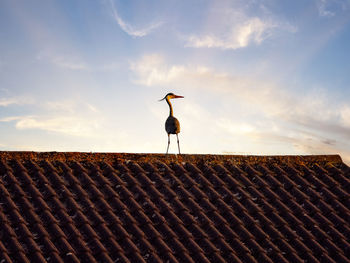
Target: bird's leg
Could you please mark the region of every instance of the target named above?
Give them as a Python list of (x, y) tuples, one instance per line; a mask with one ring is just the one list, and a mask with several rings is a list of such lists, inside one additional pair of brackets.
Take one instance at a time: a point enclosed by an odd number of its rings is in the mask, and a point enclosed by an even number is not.
[(170, 143), (170, 134), (168, 134), (168, 144), (166, 154), (168, 154), (168, 151)]
[(180, 147), (179, 142), (178, 133), (177, 135), (176, 133), (178, 146), (179, 154), (181, 154), (180, 151)]

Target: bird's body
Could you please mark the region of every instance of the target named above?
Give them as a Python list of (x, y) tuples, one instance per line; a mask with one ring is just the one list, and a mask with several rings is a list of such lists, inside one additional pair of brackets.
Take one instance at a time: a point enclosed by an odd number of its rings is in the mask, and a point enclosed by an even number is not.
[(167, 119), (165, 123), (165, 129), (168, 135), (168, 141), (167, 152), (165, 153), (168, 153), (168, 151), (170, 143), (170, 134), (176, 134), (177, 138), (178, 147), (179, 153), (180, 155), (180, 147), (179, 143), (178, 134), (180, 131), (180, 124), (178, 120), (173, 116), (173, 110), (172, 105), (170, 101), (170, 99), (179, 98), (183, 98), (183, 96), (179, 96), (172, 93), (168, 93), (162, 100), (164, 100), (165, 99), (169, 106), (169, 116)]
[(166, 121), (165, 125), (165, 129), (168, 134), (176, 134), (180, 133), (180, 124), (178, 120), (173, 116), (169, 116)]

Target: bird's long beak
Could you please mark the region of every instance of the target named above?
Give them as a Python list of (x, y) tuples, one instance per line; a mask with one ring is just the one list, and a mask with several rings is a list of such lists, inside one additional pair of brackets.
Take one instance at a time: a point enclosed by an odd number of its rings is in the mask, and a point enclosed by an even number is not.
[[(185, 98), (182, 96), (176, 95), (172, 95), (171, 99), (178, 98)], [(160, 101), (165, 100), (166, 99), (166, 95), (164, 98), (159, 100)]]

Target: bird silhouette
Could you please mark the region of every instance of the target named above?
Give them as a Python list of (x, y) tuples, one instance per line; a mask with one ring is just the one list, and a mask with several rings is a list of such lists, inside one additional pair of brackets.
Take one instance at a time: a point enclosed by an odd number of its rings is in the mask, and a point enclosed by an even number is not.
[(180, 153), (180, 148), (178, 134), (180, 131), (180, 124), (178, 120), (173, 116), (173, 110), (172, 105), (170, 101), (170, 99), (180, 98), (184, 98), (183, 96), (179, 96), (172, 93), (168, 93), (164, 98), (159, 101), (161, 101), (165, 99), (169, 106), (169, 111), (170, 109), (169, 116), (165, 123), (165, 129), (168, 135), (168, 142), (166, 154), (168, 154), (168, 151), (170, 143), (170, 134), (176, 134), (177, 138), (178, 147), (179, 155)]

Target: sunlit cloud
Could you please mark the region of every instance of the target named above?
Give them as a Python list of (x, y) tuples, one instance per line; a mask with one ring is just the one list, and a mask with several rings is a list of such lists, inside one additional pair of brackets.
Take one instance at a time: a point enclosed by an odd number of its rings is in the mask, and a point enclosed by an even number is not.
[(16, 129), (21, 130), (42, 130), (50, 132), (54, 132), (73, 136), (88, 137), (94, 137), (100, 126), (102, 118), (98, 113), (97, 107), (86, 103), (75, 102), (66, 100), (68, 101), (57, 101), (47, 102), (37, 105), (44, 113), (32, 115), (12, 116), (4, 117), (0, 119), (0, 122), (15, 122)]
[(169, 83), (174, 79), (178, 79), (179, 76), (187, 73), (187, 69), (182, 66), (171, 66), (170, 68), (166, 66), (165, 62), (163, 57), (157, 54), (153, 54), (151, 55), (147, 55), (142, 58), (138, 61), (131, 63), (130, 67), (132, 71), (136, 74), (136, 79), (134, 79), (134, 82), (140, 84), (148, 86), (157, 85), (161, 83)]
[(118, 12), (118, 11), (114, 3), (114, 0), (110, 0), (110, 2), (113, 14), (115, 20), (123, 31), (129, 35), (133, 37), (143, 37), (149, 34), (150, 33), (155, 29), (159, 27), (163, 24), (162, 22), (158, 22), (152, 23), (141, 28), (136, 29), (136, 28), (123, 20)]
[(98, 113), (99, 109), (95, 106), (91, 104), (84, 102), (68, 99), (64, 100), (56, 101), (48, 101), (41, 103), (41, 107), (45, 108), (47, 111), (58, 112), (72, 113), (79, 112), (85, 112), (87, 111), (91, 113)]
[(61, 133), (74, 136), (91, 137), (94, 133), (94, 132), (98, 126), (98, 122), (87, 118), (82, 117), (66, 116), (53, 116), (49, 117), (33, 116), (24, 116), (16, 122), (15, 127), (20, 130), (35, 129)]
[(197, 115), (205, 116), (207, 122), (223, 132), (227, 132), (233, 136), (242, 136), (256, 142), (263, 143), (267, 140), (288, 144), (299, 150), (314, 147), (311, 153), (317, 152), (321, 154), (325, 150), (338, 149), (350, 139), (350, 104), (332, 105), (327, 100), (327, 96), (319, 95), (323, 92), (317, 91), (307, 93), (301, 98), (269, 81), (261, 79), (236, 75), (217, 71), (209, 67), (188, 65), (169, 65), (162, 56), (154, 54), (145, 56), (131, 64), (135, 83), (151, 87), (159, 87), (164, 86), (181, 91), (196, 90), (200, 92), (210, 93), (223, 102), (228, 100), (237, 107), (245, 109), (245, 113), (256, 118), (245, 121), (229, 114), (218, 119), (211, 115), (193, 112)]
[(21, 116), (12, 116), (8, 117), (0, 118), (0, 122), (10, 122), (19, 120), (23, 117)]
[(221, 128), (225, 130), (230, 133), (234, 134), (245, 135), (249, 134), (251, 135), (256, 131), (256, 127), (249, 123), (240, 123), (232, 122), (230, 119), (226, 118), (220, 118), (216, 121), (216, 125)]
[[(144, 55), (140, 60), (135, 61), (131, 63), (130, 68), (134, 75), (133, 81), (138, 84), (148, 86), (159, 86), (166, 85), (173, 88), (184, 90), (189, 88), (194, 89), (203, 89), (221, 94), (229, 93), (246, 99), (250, 101), (254, 100), (259, 101), (263, 97), (267, 97), (274, 92), (281, 93), (278, 91), (272, 90), (272, 86), (268, 83), (263, 82), (259, 80), (255, 80), (251, 77), (231, 75), (225, 72), (219, 72), (212, 68), (201, 65), (169, 65), (164, 58), (158, 54)], [(253, 94), (256, 96), (251, 96)]]
[(9, 97), (5, 98), (0, 98), (0, 107), (7, 107), (11, 105), (22, 105), (33, 104), (33, 100), (32, 98), (24, 97)]
[(20, 101), (16, 98), (1, 98), (0, 101), (0, 106), (6, 107), (7, 106), (14, 104), (18, 104), (19, 102)]
[(340, 119), (342, 124), (346, 127), (350, 127), (350, 105), (347, 105), (343, 106), (340, 110)]

